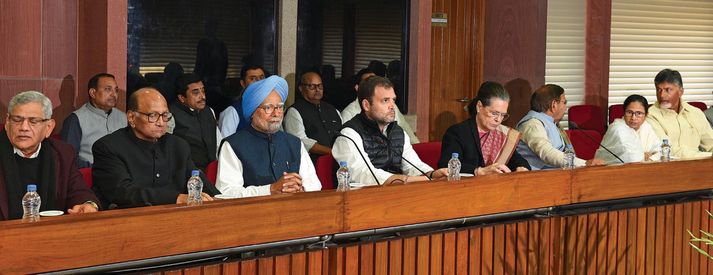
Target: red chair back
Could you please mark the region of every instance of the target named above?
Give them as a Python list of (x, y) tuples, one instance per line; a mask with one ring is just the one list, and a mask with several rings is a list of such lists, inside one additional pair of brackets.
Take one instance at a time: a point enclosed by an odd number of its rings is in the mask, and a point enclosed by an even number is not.
[(706, 111), (708, 108), (708, 106), (703, 102), (695, 101), (691, 101), (693, 102), (686, 102), (689, 104), (702, 110), (702, 111)]
[(596, 151), (601, 143), (602, 137), (597, 131), (591, 130), (567, 130), (566, 132), (575, 150), (577, 157), (583, 159), (588, 160), (594, 158)]
[(601, 136), (606, 132), (606, 128), (604, 115), (602, 111), (598, 106), (590, 105), (577, 105), (569, 108), (568, 115), (568, 121), (576, 123), (578, 129), (593, 130), (599, 132)]
[(609, 107), (609, 117), (608, 121), (610, 125), (614, 120), (618, 118), (622, 118), (624, 114), (624, 111), (623, 104), (614, 104), (610, 106)]
[(91, 189), (93, 187), (92, 172), (92, 168), (80, 168), (79, 170), (82, 175), (83, 179), (88, 187)]
[(211, 162), (210, 162), (206, 168), (206, 176), (209, 181), (214, 185), (216, 184), (217, 176), (218, 161), (216, 160)]
[(438, 168), (438, 161), (440, 157), (441, 153), (441, 141), (433, 141), (429, 142), (414, 144), (412, 145), (414, 150), (422, 161), (430, 166), (435, 169)]
[(335, 189), (334, 184), (335, 160), (331, 154), (326, 155), (322, 155), (317, 159), (315, 167), (316, 173), (322, 185), (322, 190)]

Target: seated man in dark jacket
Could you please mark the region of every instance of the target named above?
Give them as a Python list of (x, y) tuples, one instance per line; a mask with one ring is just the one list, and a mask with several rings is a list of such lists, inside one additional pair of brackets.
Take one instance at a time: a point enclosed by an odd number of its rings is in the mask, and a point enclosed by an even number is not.
[(439, 167), (446, 167), (453, 153), (458, 153), (462, 164), (460, 172), (473, 174), (477, 176), (498, 173), (507, 173), (513, 171), (528, 171), (530, 167), (527, 161), (517, 153), (516, 149), (519, 139), (519, 132), (501, 124), (508, 118), (509, 95), (501, 84), (493, 82), (485, 82), (480, 86), (477, 97), (468, 105), (471, 118), (448, 128), (442, 140), (441, 156), (438, 163)]
[[(93, 147), (93, 153), (95, 160), (92, 174), (94, 183), (99, 193), (110, 208), (117, 207), (121, 208), (178, 203), (185, 203), (187, 198), (187, 188), (186, 183), (193, 170), (197, 169), (192, 160), (189, 145), (182, 139), (166, 133), (167, 124), (172, 118), (165, 100), (159, 92), (153, 88), (145, 88), (137, 91), (131, 95), (127, 109), (128, 127), (116, 131), (98, 140)], [(203, 182), (203, 201), (210, 201), (212, 196), (220, 192), (201, 174)]]
[(26, 192), (27, 185), (32, 183), (37, 185), (37, 189), (42, 201), (39, 211), (50, 210), (66, 210), (70, 214), (94, 212), (98, 210), (96, 197), (87, 186), (77, 168), (76, 162), (77, 156), (71, 146), (63, 142), (52, 139), (48, 139), (55, 125), (52, 115), (52, 105), (49, 98), (38, 92), (32, 91), (27, 91), (14, 96), (10, 101), (4, 127), (5, 131), (0, 136), (0, 220), (18, 219), (23, 217), (22, 198)]

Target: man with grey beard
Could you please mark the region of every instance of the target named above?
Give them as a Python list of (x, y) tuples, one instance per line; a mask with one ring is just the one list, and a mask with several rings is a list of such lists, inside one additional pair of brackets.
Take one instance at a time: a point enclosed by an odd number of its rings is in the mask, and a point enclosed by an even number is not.
[(244, 117), (250, 120), (250, 126), (237, 132), (225, 139), (219, 151), (219, 162), (216, 186), (224, 195), (232, 197), (249, 197), (285, 193), (292, 193), (321, 190), (321, 184), (316, 175), (315, 169), (306, 150), (298, 138), (290, 134), (280, 131), (284, 113), (284, 103), (288, 94), (288, 86), (286, 81), (278, 76), (272, 76), (249, 85), (244, 92), (242, 106)]

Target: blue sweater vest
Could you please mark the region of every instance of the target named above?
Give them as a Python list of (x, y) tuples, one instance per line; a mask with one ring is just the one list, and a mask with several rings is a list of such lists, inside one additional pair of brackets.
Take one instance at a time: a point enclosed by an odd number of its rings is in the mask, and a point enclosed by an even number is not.
[(298, 138), (290, 134), (280, 131), (273, 134), (267, 134), (256, 131), (252, 126), (241, 130), (225, 139), (230, 145), (237, 156), (241, 160), (243, 168), (243, 177), (245, 186), (259, 186), (272, 184), (283, 175), (283, 172), (289, 172), (299, 173), (300, 165), (302, 143)]

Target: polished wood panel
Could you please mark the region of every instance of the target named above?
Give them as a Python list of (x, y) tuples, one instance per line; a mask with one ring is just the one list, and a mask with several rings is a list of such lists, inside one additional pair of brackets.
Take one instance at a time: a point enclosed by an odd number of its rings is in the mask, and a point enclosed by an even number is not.
[[(347, 192), (326, 191), (291, 195), (281, 195), (211, 202), (202, 207), (158, 206), (43, 219), (35, 224), (16, 220), (0, 222), (0, 273), (32, 273), (112, 263), (346, 232), (435, 221), (584, 202), (713, 188), (712, 159), (596, 167), (486, 176), (454, 182), (419, 183), (358, 189)], [(365, 243), (291, 254), (288, 263), (283, 255), (240, 262), (239, 266), (231, 265), (222, 269), (240, 270), (241, 274), (277, 274), (276, 270), (290, 270), (290, 274), (369, 274), (389, 271), (403, 274), (432, 273), (447, 273), (453, 270), (467, 270), (473, 274), (546, 274), (626, 273), (630, 270), (658, 271), (689, 270), (694, 274), (708, 274), (708, 259), (688, 250), (684, 229), (712, 228), (705, 211), (711, 208), (710, 200), (652, 207), (496, 224), (373, 243)], [(666, 171), (666, 177), (660, 176), (660, 171)]]
[(432, 0), (419, 0), (410, 2), (409, 32), (408, 67), (409, 109), (416, 112), (409, 112), (416, 115), (417, 121), (415, 129), (417, 135), (421, 141), (428, 141), (430, 125), (429, 123), (430, 89), (431, 45), (431, 18)]
[(547, 0), (487, 0), (485, 5), (487, 10), (487, 16), (485, 24), (485, 36), (483, 70), (483, 80), (501, 82), (509, 92), (511, 99), (508, 111), (511, 115), (509, 120), (505, 121), (504, 124), (513, 127), (529, 110), (530, 95), (535, 89), (544, 84), (547, 11)]
[[(585, 104), (599, 106), (605, 113), (608, 108), (608, 96), (610, 51), (611, 19), (611, 0), (586, 0), (586, 24), (585, 75)], [(601, 122), (606, 124), (606, 121)]]
[[(0, 249), (5, 256), (11, 249), (13, 257), (0, 257), (0, 273), (33, 270), (47, 270), (54, 266), (89, 266), (111, 262), (119, 262), (237, 246), (335, 233), (341, 231), (342, 222), (339, 207), (342, 197), (336, 192), (307, 193), (302, 196), (283, 196), (278, 200), (266, 204), (265, 198), (217, 201), (202, 207), (185, 208), (170, 206), (108, 211), (88, 216), (70, 216), (52, 219), (33, 224), (11, 221), (0, 223), (0, 240), (3, 245)], [(44, 255), (51, 251), (62, 251), (62, 257)], [(308, 211), (302, 211), (305, 199), (311, 201)], [(72, 245), (63, 245), (56, 240), (71, 240)], [(55, 245), (55, 249), (44, 250)]]
[(430, 102), (429, 127), (429, 140), (440, 140), (448, 127), (467, 118), (467, 113), (463, 108), (468, 104), (457, 100), (465, 98), (473, 98), (482, 80), (483, 71), (482, 67), (485, 20), (484, 0), (432, 0), (432, 12), (445, 13), (448, 18), (447, 26), (434, 26), (431, 30)]
[[(696, 228), (691, 220), (679, 223), (699, 211), (712, 210), (709, 200), (623, 210), (521, 221), (514, 223), (460, 229), (444, 233), (436, 233), (396, 241), (407, 243), (398, 253), (370, 253), (370, 259), (366, 259), (364, 254), (357, 260), (386, 263), (400, 263), (400, 257), (416, 266), (404, 268), (403, 272), (392, 270), (389, 274), (709, 274), (708, 265), (691, 265), (678, 255), (685, 253), (696, 253), (688, 245), (688, 237), (684, 230)], [(348, 250), (355, 251), (384, 247), (395, 241), (385, 241), (329, 248), (328, 253), (321, 250), (314, 252), (317, 257), (326, 257), (334, 251)], [(316, 266), (307, 270), (309, 274), (386, 274), (386, 266), (375, 270), (363, 269), (344, 272), (340, 269), (323, 270)], [(277, 265), (267, 265), (285, 256), (258, 259), (266, 265), (258, 265), (256, 274), (269, 274)], [(519, 242), (519, 236), (506, 233), (516, 229), (524, 229), (523, 236), (528, 236), (526, 243)], [(203, 274), (213, 274), (220, 269), (213, 265), (203, 268)], [(453, 258), (468, 259), (455, 269)], [(338, 261), (349, 261), (354, 259), (341, 257)], [(224, 270), (235, 263), (222, 264)], [(242, 262), (249, 263), (252, 268), (255, 259)], [(524, 254), (529, 256), (525, 259), (519, 259)], [(293, 257), (292, 265), (305, 263), (296, 263)], [(483, 254), (472, 255), (477, 251)], [(189, 269), (183, 269), (184, 275)], [(649, 227), (654, 222), (657, 226)], [(303, 257), (300, 261), (308, 261)]]
[[(368, 188), (355, 192), (346, 193), (345, 230), (349, 231), (437, 220), (543, 207), (568, 203), (570, 194), (569, 174), (561, 171), (543, 171), (524, 174), (498, 175), (466, 179), (456, 183), (444, 181), (432, 183), (426, 182), (392, 186), (381, 188)], [(391, 192), (382, 192), (386, 189)]]

